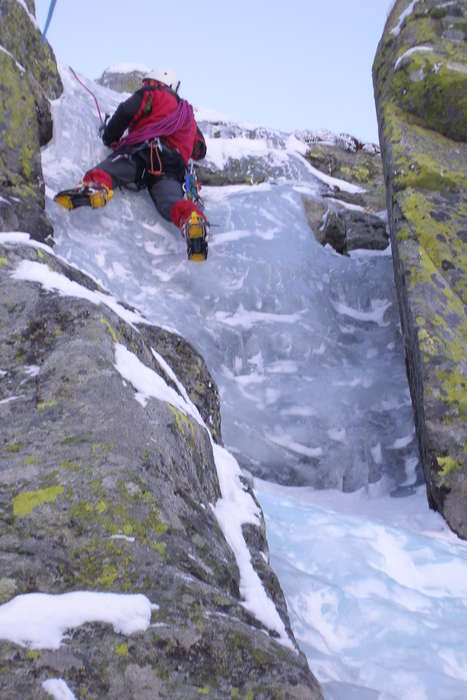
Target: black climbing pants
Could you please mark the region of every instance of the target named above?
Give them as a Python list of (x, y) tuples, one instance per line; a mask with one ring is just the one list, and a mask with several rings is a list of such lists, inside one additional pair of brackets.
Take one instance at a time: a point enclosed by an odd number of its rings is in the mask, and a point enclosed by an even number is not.
[(170, 215), (173, 205), (184, 196), (182, 185), (184, 174), (184, 168), (177, 162), (177, 167), (166, 167), (163, 161), (167, 159), (162, 158), (163, 174), (154, 176), (147, 173), (149, 162), (149, 148), (133, 153), (113, 153), (85, 174), (85, 180), (103, 181), (99, 176), (99, 171), (104, 171), (112, 180), (113, 188), (136, 185), (140, 188), (147, 187), (152, 200), (161, 216), (168, 221), (171, 221)]

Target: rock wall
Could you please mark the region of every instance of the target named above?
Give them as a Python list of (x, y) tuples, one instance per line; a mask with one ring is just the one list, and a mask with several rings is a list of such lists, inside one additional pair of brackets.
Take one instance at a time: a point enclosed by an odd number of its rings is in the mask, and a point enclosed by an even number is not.
[[(201, 357), (184, 339), (147, 324), (139, 315), (105, 294), (93, 280), (55, 257), (49, 247), (31, 241), (26, 233), (0, 233), (0, 605), (0, 697), (17, 698), (73, 696), (77, 698), (257, 698), (321, 699), (319, 688), (294, 641), (282, 592), (269, 563), (264, 521), (249, 484), (237, 474), (238, 497), (246, 498), (256, 516), (238, 528), (250, 572), (271, 613), (265, 617), (260, 606), (244, 603), (248, 592), (239, 561), (228, 542), (230, 524), (215, 516), (224, 496), (218, 476), (221, 430), (218, 391)], [(34, 1), (0, 0), (0, 232), (27, 231), (35, 241), (44, 241), (53, 231), (45, 215), (40, 149), (53, 135), (49, 104), (62, 90), (53, 54), (34, 21)], [(65, 624), (58, 642), (34, 641), (50, 623), (50, 614), (41, 618), (43, 601), (28, 594), (45, 594), (52, 611), (71, 593), (110, 594), (146, 603), (147, 623), (132, 633), (121, 618), (110, 624), (102, 610), (86, 615), (82, 609)], [(30, 620), (15, 612), (8, 624), (9, 611), (31, 604)]]
[(144, 71), (140, 70), (136, 67), (133, 69), (126, 72), (121, 72), (115, 71), (112, 67), (105, 70), (100, 78), (96, 80), (97, 83), (118, 92), (127, 93), (132, 93), (141, 87), (143, 76), (150, 70)]
[(373, 76), (387, 194), (387, 203), (408, 374), (430, 505), (441, 511), (452, 529), (462, 537), (467, 538), (467, 204), (466, 198), (467, 132), (467, 55), (465, 45), (467, 35), (466, 6), (464, 1), (440, 2), (433, 0), (398, 0), (391, 11), (374, 61)]
[[(263, 521), (242, 528), (254, 567), (277, 610), (289, 647), (242, 605), (241, 580), (237, 562), (215, 515), (214, 507), (222, 495), (211, 440), (203, 422), (187, 409), (189, 400), (178, 383), (184, 379), (188, 390), (196, 377), (192, 400), (217, 441), (220, 434), (219, 402), (216, 387), (199, 355), (181, 338), (145, 324), (142, 319), (104, 293), (92, 280), (58, 259), (45, 246), (14, 244), (0, 233), (0, 420), (2, 427), (0, 439), (0, 697), (45, 697), (41, 683), (58, 676), (78, 698), (264, 698), (322, 698), (302, 654), (295, 650), (282, 592), (269, 564)], [(26, 593), (61, 594), (72, 591), (94, 591), (144, 595), (154, 606), (149, 628), (131, 636), (102, 623), (72, 627), (60, 648), (29, 648), (5, 640), (2, 607)]]
[(53, 52), (48, 43), (42, 42), (41, 33), (34, 19), (34, 2), (30, 0), (27, 5), (16, 0), (0, 0), (0, 231), (22, 230), (33, 231), (36, 240), (45, 240), (52, 235), (52, 227), (44, 212), (44, 187), (40, 156), (40, 147), (46, 144), (52, 136), (52, 123), (48, 100), (58, 97), (63, 91)]
[(297, 132), (298, 137), (308, 146), (304, 157), (310, 164), (325, 175), (359, 187), (359, 192), (348, 192), (336, 185), (322, 190), (320, 200), (303, 197), (304, 206), (308, 221), (318, 241), (323, 245), (331, 245), (338, 253), (347, 254), (357, 249), (385, 250), (389, 245), (386, 221), (381, 218), (381, 212), (385, 206), (385, 191), (381, 157), (379, 148), (373, 144), (364, 144), (348, 134), (315, 133), (314, 132)]

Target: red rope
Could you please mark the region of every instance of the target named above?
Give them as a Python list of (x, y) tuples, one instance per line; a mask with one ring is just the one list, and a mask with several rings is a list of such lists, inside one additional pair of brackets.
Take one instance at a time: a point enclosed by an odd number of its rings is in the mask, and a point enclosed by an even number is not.
[(90, 93), (94, 100), (98, 111), (99, 117), (101, 124), (104, 124), (104, 122), (99, 105), (97, 99), (95, 95), (78, 77), (76, 73), (71, 66), (69, 68), (71, 72), (79, 84)]

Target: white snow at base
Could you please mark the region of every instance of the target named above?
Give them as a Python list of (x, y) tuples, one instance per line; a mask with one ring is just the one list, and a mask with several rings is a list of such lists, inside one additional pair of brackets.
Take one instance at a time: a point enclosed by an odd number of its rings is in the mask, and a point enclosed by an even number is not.
[(141, 594), (126, 594), (77, 591), (57, 595), (34, 593), (20, 595), (0, 606), (0, 638), (24, 646), (40, 649), (58, 649), (67, 630), (75, 628), (87, 623), (98, 622), (111, 624), (116, 632), (127, 635), (144, 631), (149, 627), (152, 610), (158, 609), (157, 605), (150, 602), (147, 597)]
[(64, 680), (55, 678), (53, 679), (49, 679), (43, 682), (42, 685), (43, 689), (56, 700), (76, 700), (76, 697), (65, 682)]
[(214, 512), (224, 535), (235, 555), (240, 574), (240, 591), (242, 598), (242, 605), (248, 610), (269, 629), (276, 631), (279, 635), (278, 642), (295, 651), (295, 647), (289, 638), (284, 625), (272, 600), (268, 597), (260, 579), (251, 562), (251, 557), (242, 532), (242, 525), (247, 524), (259, 525), (259, 509), (240, 481), (241, 471), (236, 459), (223, 447), (212, 443), (222, 496), (213, 507)]
[(415, 53), (420, 52), (433, 52), (433, 48), (428, 46), (424, 46), (420, 45), (421, 46), (416, 46), (409, 49), (402, 54), (396, 61), (394, 67), (394, 71), (397, 71), (404, 59)]
[(350, 494), (329, 490), (283, 487), (255, 479), (255, 491), (265, 513), (271, 561), (285, 593), (294, 633), (322, 687), (324, 700), (463, 700), (467, 695), (467, 544), (451, 533), (440, 515), (428, 509), (424, 486), (411, 496), (397, 499), (382, 495), (381, 484)]

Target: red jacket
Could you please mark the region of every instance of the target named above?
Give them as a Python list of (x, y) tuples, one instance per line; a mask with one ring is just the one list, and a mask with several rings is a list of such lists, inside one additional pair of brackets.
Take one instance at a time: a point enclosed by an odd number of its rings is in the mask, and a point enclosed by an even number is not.
[[(127, 128), (131, 131), (135, 129), (139, 129), (152, 122), (157, 122), (174, 112), (180, 99), (176, 93), (163, 84), (144, 86), (137, 91), (127, 100), (119, 105), (115, 113), (107, 124), (103, 134), (103, 142), (109, 146), (120, 139)], [(191, 158), (198, 160), (204, 158), (206, 151), (206, 145), (203, 136), (194, 119), (183, 128), (170, 136), (160, 138), (169, 148), (177, 150), (185, 163)]]

